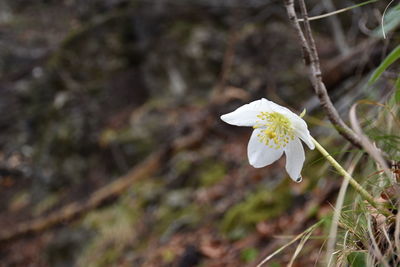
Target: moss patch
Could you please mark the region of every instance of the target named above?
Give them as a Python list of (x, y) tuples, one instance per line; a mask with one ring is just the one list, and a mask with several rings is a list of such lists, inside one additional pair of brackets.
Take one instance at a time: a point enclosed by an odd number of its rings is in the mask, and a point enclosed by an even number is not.
[(195, 227), (200, 221), (202, 217), (202, 211), (200, 207), (194, 203), (190, 203), (190, 201), (186, 201), (181, 197), (179, 201), (180, 205), (175, 205), (179, 202), (174, 202), (179, 198), (176, 198), (172, 204), (170, 200), (165, 202), (160, 207), (156, 212), (157, 222), (157, 227), (156, 232), (162, 235), (162, 239), (167, 239), (173, 234), (178, 231)]
[(109, 266), (115, 264), (118, 259), (123, 255), (125, 249), (133, 240), (136, 234), (134, 225), (141, 213), (140, 209), (130, 203), (131, 199), (127, 193), (122, 199), (115, 204), (100, 210), (91, 212), (83, 221), (83, 226), (92, 231), (96, 232), (95, 238), (90, 241), (80, 256), (77, 262), (78, 266)]
[(206, 163), (202, 165), (199, 173), (199, 177), (200, 185), (204, 187), (208, 187), (213, 185), (220, 181), (225, 175), (226, 173), (226, 168), (224, 164), (217, 162), (206, 162)]
[(239, 239), (246, 235), (250, 230), (254, 229), (255, 224), (261, 221), (276, 217), (282, 214), (291, 204), (292, 196), (285, 186), (277, 190), (273, 191), (269, 189), (261, 189), (247, 196), (247, 198), (243, 201), (235, 205), (228, 210), (222, 221), (221, 227), (223, 232), (233, 239)]

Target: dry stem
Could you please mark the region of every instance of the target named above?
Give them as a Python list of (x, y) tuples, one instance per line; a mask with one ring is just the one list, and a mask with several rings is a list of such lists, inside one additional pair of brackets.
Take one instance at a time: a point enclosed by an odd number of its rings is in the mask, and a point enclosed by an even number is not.
[(310, 79), (313, 86), (314, 90), (318, 97), (320, 102), (332, 124), (341, 135), (357, 147), (361, 148), (361, 143), (359, 138), (343, 121), (340, 117), (336, 109), (332, 103), (326, 89), (325, 85), (322, 80), (322, 76), (318, 54), (312, 34), (305, 5), (304, 0), (299, 0), (304, 23), (305, 35), (300, 25), (295, 10), (293, 0), (284, 0), (285, 5), (289, 19), (295, 29), (301, 44), (305, 63), (310, 69)]

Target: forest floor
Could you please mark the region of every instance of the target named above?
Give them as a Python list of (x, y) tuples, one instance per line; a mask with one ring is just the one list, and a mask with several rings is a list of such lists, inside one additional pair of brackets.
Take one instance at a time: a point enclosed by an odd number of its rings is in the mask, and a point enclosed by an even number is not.
[[(311, 132), (329, 146), (337, 157), (346, 161), (345, 142), (328, 123), (311, 88), (296, 37), (280, 4), (251, 1), (243, 6), (233, 1), (204, 1), (191, 5), (170, 1), (74, 1), (38, 1), (34, 4), (25, 4), (21, 1), (6, 0), (0, 5), (0, 266), (238, 266), (254, 266), (264, 258), (320, 220), (330, 218), (341, 181), (327, 166), (316, 151), (307, 150), (302, 183), (293, 183), (285, 173), (285, 158), (265, 168), (255, 169), (247, 162), (247, 145), (252, 129), (228, 126), (219, 117), (250, 101), (264, 97), (286, 106), (299, 113), (306, 107)], [(342, 55), (324, 24), (316, 24), (316, 37), (326, 84), (341, 114), (348, 112), (349, 103), (367, 93), (347, 89), (356, 84), (374, 67), (382, 52), (379, 45), (355, 34), (350, 54)], [(314, 233), (292, 266), (315, 266), (325, 258), (322, 249), (329, 225), (328, 219)], [(295, 243), (271, 260), (268, 266), (285, 266), (291, 259), (299, 243)]]

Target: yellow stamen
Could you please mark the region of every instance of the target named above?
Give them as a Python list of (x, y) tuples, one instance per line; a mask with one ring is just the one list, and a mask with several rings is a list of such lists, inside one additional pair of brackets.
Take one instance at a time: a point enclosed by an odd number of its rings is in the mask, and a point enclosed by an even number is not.
[(261, 128), (261, 133), (257, 136), (260, 142), (272, 148), (279, 149), (282, 147), (286, 147), (290, 140), (293, 140), (295, 136), (291, 123), (288, 118), (284, 115), (280, 113), (276, 112), (261, 112), (257, 117), (262, 121), (257, 121), (257, 124), (253, 126), (254, 129)]

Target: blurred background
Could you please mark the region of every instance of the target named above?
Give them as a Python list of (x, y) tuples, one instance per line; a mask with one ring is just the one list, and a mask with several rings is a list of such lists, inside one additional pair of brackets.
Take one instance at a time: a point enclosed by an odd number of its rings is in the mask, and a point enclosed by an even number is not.
[[(24, 0), (0, 0), (0, 266), (253, 266), (320, 218), (331, 214), (341, 180), (321, 159), (319, 153), (307, 150), (302, 184), (292, 183), (284, 169), (284, 158), (266, 168), (255, 169), (248, 164), (246, 151), (251, 129), (230, 126), (220, 121), (219, 116), (253, 100), (265, 97), (298, 113), (306, 108), (310, 131), (345, 163), (352, 148), (327, 121), (308, 79), (308, 71), (303, 62), (300, 45), (287, 17), (282, 1), (264, 0)], [(380, 102), (392, 97), (394, 80), (398, 75), (398, 65), (389, 70), (375, 87), (364, 86), (371, 73), (400, 40), (397, 28), (400, 16), (395, 4), (386, 11), (387, 39), (382, 38), (381, 19), (388, 1), (377, 1), (311, 23), (321, 61), (324, 80), (334, 103), (346, 121), (351, 104), (362, 98)], [(297, 266), (312, 266), (320, 261), (325, 238), (310, 240), (296, 261)], [(358, 4), (346, 0), (330, 1), (307, 1), (310, 17)], [(285, 266), (292, 257), (295, 247), (276, 256), (267, 266)], [(323, 237), (327, 227), (320, 227), (316, 233)], [(365, 113), (375, 108), (367, 107)]]

